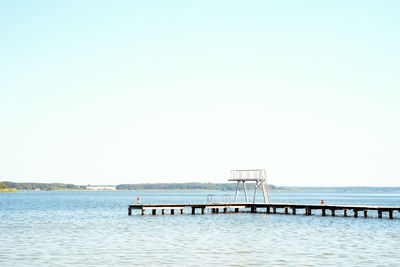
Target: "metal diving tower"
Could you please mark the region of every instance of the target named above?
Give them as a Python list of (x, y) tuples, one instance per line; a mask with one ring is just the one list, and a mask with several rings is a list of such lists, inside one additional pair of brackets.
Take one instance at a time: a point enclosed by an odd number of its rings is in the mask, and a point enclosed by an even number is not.
[(267, 175), (265, 169), (248, 169), (246, 170), (231, 170), (231, 177), (228, 181), (236, 181), (237, 183), (235, 197), (234, 201), (236, 204), (238, 195), (240, 183), (243, 183), (243, 187), (245, 198), (246, 203), (248, 203), (247, 189), (245, 183), (248, 182), (255, 182), (255, 186), (253, 199), (253, 203), (255, 203), (257, 190), (262, 190), (265, 203), (270, 203), (270, 199), (269, 188), (267, 182)]

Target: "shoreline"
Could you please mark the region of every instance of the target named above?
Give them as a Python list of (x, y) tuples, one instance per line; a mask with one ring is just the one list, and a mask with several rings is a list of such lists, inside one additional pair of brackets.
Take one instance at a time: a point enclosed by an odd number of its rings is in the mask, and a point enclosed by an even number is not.
[(15, 193), (20, 191), (14, 188), (7, 188), (5, 189), (0, 189), (0, 193)]

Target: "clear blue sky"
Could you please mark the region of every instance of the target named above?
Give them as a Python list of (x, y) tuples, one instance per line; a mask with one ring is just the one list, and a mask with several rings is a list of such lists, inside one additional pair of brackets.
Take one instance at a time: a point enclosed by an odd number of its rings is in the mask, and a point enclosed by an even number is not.
[(1, 1), (0, 10), (0, 180), (92, 184), (107, 184), (153, 182), (224, 182), (233, 168), (267, 168), (271, 183), (278, 185), (323, 185), (342, 186), (353, 185), (400, 186), (400, 33), (400, 1), (41, 1)]

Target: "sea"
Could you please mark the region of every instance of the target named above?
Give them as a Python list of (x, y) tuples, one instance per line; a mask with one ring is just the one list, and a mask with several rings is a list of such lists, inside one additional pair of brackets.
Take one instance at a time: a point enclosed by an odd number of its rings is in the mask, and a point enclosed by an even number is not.
[[(210, 201), (220, 202), (233, 201), (235, 192), (217, 191), (28, 191), (15, 193), (0, 193), (0, 266), (202, 266), (400, 266), (400, 215), (397, 210), (394, 214), (394, 219), (389, 219), (385, 212), (381, 220), (372, 212), (369, 218), (364, 218), (362, 213), (358, 218), (344, 216), (338, 210), (335, 217), (329, 216), (322, 217), (316, 212), (311, 216), (306, 216), (299, 210), (297, 215), (274, 214), (258, 213), (199, 214), (191, 215), (189, 210), (183, 215), (151, 215), (141, 216), (139, 211), (134, 211), (132, 216), (128, 216), (128, 204), (136, 204), (136, 197), (140, 197), (142, 203), (206, 203)], [(326, 204), (342, 204), (400, 206), (400, 193), (352, 193), (272, 191), (271, 196), (271, 203), (302, 203), (319, 204), (321, 199)], [(243, 201), (243, 195), (239, 195), (239, 201)], [(263, 201), (260, 195), (257, 201)]]

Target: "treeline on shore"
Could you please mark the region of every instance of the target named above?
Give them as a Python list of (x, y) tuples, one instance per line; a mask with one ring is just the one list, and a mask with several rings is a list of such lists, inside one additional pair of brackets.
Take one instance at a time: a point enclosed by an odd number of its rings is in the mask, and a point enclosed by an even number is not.
[[(130, 184), (120, 184), (116, 186), (115, 190), (209, 190), (230, 191), (234, 191), (236, 188), (236, 183), (203, 183), (192, 182), (188, 183), (152, 183)], [(287, 186), (279, 187), (272, 185), (268, 185), (271, 190), (291, 191), (318, 192), (353, 193), (351, 192), (364, 193), (396, 193), (400, 192), (400, 187), (372, 187), (362, 186), (340, 187), (291, 187)], [(83, 190), (90, 189), (97, 186), (91, 186), (57, 183), (19, 183), (4, 181), (0, 183), (0, 191), (7, 192), (13, 192), (17, 190), (44, 190), (48, 191), (55, 190)], [(249, 190), (254, 190), (255, 183), (246, 183), (246, 188)], [(244, 190), (241, 183), (240, 190)]]
[[(116, 189), (119, 190), (213, 190), (228, 191), (232, 191), (236, 189), (236, 183), (200, 183), (192, 182), (190, 183), (154, 183), (132, 184), (123, 184), (117, 185)], [(249, 183), (245, 185), (247, 189), (254, 189), (255, 183)], [(276, 188), (273, 184), (268, 186), (272, 189)], [(240, 187), (242, 188), (242, 184)]]
[(2, 183), (9, 188), (12, 188), (18, 190), (82, 190), (86, 189), (86, 186), (80, 186), (72, 184), (54, 183), (16, 183), (7, 181), (3, 181)]
[(15, 192), (18, 190), (11, 188), (10, 188), (5, 184), (1, 182), (0, 183), (0, 193), (7, 192)]
[[(236, 183), (200, 183), (193, 182), (189, 183), (153, 183), (131, 184), (121, 184), (116, 186), (116, 190), (213, 190), (228, 191), (235, 190), (236, 186)], [(8, 188), (12, 188), (18, 190), (48, 190), (46, 191), (55, 190), (86, 190), (88, 186), (81, 186), (72, 184), (54, 183), (19, 183), (4, 181), (3, 184)], [(254, 183), (246, 183), (246, 188), (250, 190), (254, 188)], [(268, 185), (273, 189), (277, 188), (272, 185)], [(241, 190), (243, 185), (240, 185)], [(94, 185), (89, 187), (95, 187)]]
[(283, 186), (285, 187), (281, 187), (278, 189), (292, 191), (314, 192), (322, 192), (343, 193), (396, 193), (400, 192), (400, 187), (378, 187), (362, 186), (358, 186), (336, 187), (291, 187)]

